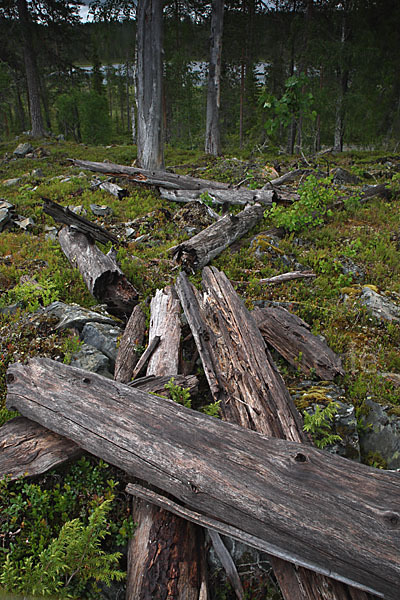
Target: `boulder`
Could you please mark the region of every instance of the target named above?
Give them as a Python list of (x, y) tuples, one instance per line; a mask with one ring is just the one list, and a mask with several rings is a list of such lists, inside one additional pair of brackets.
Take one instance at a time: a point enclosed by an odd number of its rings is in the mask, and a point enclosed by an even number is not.
[(22, 180), (21, 176), (16, 178), (13, 178), (5, 180), (4, 179), (2, 183), (6, 186), (9, 187), (19, 184)]
[(78, 352), (73, 355), (71, 362), (71, 366), (78, 367), (107, 377), (112, 378), (113, 376), (110, 370), (110, 362), (107, 356), (92, 346), (85, 343), (84, 342)]
[(385, 297), (379, 294), (369, 287), (363, 287), (360, 299), (361, 304), (365, 306), (370, 314), (377, 319), (384, 321), (393, 321), (397, 322), (400, 321), (400, 307)]
[(85, 344), (88, 344), (100, 351), (109, 358), (113, 367), (114, 367), (117, 354), (117, 349), (118, 341), (123, 332), (121, 328), (117, 326), (104, 323), (92, 322), (86, 324), (83, 328), (81, 335), (81, 337)]
[(86, 324), (90, 322), (94, 322), (103, 323), (111, 325), (115, 325), (115, 320), (107, 314), (102, 313), (82, 307), (76, 304), (67, 304), (57, 301), (52, 303), (43, 310), (58, 319), (56, 329), (71, 329), (75, 328), (81, 331)]
[(348, 171), (338, 166), (333, 172), (333, 182), (337, 184), (343, 184), (356, 185), (360, 183), (360, 178)]
[(112, 214), (112, 209), (109, 207), (105, 205), (90, 204), (90, 208), (93, 214), (96, 216), (102, 217), (109, 216)]
[(33, 148), (31, 144), (27, 142), (25, 143), (20, 143), (14, 151), (13, 154), (18, 157), (21, 158), (25, 157), (28, 153), (32, 153), (33, 152)]
[(368, 414), (362, 418), (364, 427), (360, 434), (360, 444), (362, 453), (364, 457), (377, 455), (384, 460), (388, 469), (400, 469), (400, 416), (391, 413), (391, 407), (387, 406), (383, 406), (372, 400), (372, 398), (366, 398), (365, 404), (369, 410)]

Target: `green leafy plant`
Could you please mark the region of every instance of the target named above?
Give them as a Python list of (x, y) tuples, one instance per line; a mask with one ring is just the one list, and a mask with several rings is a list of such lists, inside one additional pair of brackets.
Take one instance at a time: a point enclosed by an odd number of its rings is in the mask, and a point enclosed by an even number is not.
[[(98, 505), (89, 517), (87, 526), (78, 518), (65, 522), (57, 538), (53, 539), (37, 556), (30, 556), (18, 561), (14, 561), (10, 553), (5, 560), (0, 578), (0, 583), (7, 591), (30, 593), (42, 596), (47, 596), (57, 593), (59, 597), (78, 597), (79, 592), (83, 590), (87, 582), (91, 579), (109, 584), (113, 580), (123, 580), (125, 573), (116, 568), (122, 553), (117, 552), (107, 554), (101, 547), (102, 540), (110, 533), (108, 529), (107, 520), (113, 497)], [(79, 584), (72, 592), (71, 583), (79, 579)]]
[(217, 418), (221, 417), (220, 416), (220, 406), (221, 400), (214, 402), (206, 405), (201, 408), (201, 412), (208, 415)]
[(189, 388), (184, 388), (176, 384), (175, 385), (175, 380), (173, 376), (165, 386), (165, 389), (169, 391), (172, 400), (188, 408), (191, 408), (191, 400)]
[(291, 232), (297, 232), (307, 227), (316, 227), (322, 225), (326, 217), (332, 216), (331, 206), (338, 195), (337, 191), (333, 186), (331, 177), (321, 179), (317, 179), (314, 175), (310, 175), (299, 188), (300, 198), (290, 208), (279, 206), (274, 202), (272, 208), (266, 211), (265, 216), (271, 217), (275, 226), (283, 228)]
[(56, 285), (49, 279), (42, 279), (40, 283), (33, 281), (28, 281), (18, 284), (7, 293), (2, 300), (0, 304), (4, 305), (19, 302), (31, 312), (36, 311), (41, 306), (46, 306), (58, 299), (58, 291)]
[(332, 433), (332, 425), (338, 410), (338, 404), (334, 402), (330, 402), (325, 408), (321, 408), (321, 406), (317, 405), (314, 414), (306, 411), (303, 413), (304, 421), (304, 431), (310, 433), (316, 446), (320, 448), (324, 448), (329, 445), (340, 442), (342, 438), (339, 435)]

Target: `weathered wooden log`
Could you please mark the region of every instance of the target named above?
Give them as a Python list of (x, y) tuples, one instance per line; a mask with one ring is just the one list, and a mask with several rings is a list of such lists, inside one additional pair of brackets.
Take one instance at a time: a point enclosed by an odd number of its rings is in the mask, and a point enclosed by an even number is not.
[(391, 194), (390, 190), (387, 188), (387, 184), (376, 184), (378, 185), (369, 186), (362, 194), (360, 199), (360, 203), (365, 203), (374, 197), (379, 196), (386, 199), (390, 198)]
[(239, 205), (243, 206), (257, 202), (265, 206), (271, 206), (275, 198), (275, 194), (273, 190), (252, 190), (248, 188), (232, 188), (228, 190), (217, 190), (209, 187), (196, 190), (185, 190), (180, 189), (176, 190), (160, 189), (160, 194), (162, 198), (172, 201), (179, 202), (190, 202), (204, 198), (206, 194), (207, 200), (215, 205)]
[(82, 216), (76, 214), (68, 208), (58, 204), (49, 199), (43, 198), (43, 211), (50, 216), (57, 222), (72, 226), (78, 231), (84, 234), (90, 238), (103, 244), (106, 244), (111, 241), (115, 245), (120, 245), (124, 243), (112, 233)]
[[(272, 285), (280, 284), (289, 281), (296, 279), (300, 279), (315, 278), (316, 274), (310, 271), (296, 271), (292, 272), (289, 272), (267, 278), (262, 278), (258, 280), (258, 283)], [(245, 285), (249, 283), (248, 281), (243, 281), (231, 280), (232, 283), (236, 283), (238, 284)]]
[(225, 183), (212, 181), (171, 173), (167, 171), (157, 171), (125, 166), (112, 163), (105, 163), (81, 160), (77, 159), (72, 159), (73, 164), (81, 168), (111, 175), (126, 176), (138, 183), (144, 183), (150, 185), (160, 186), (164, 188), (197, 190), (202, 188), (223, 189), (229, 189), (229, 184)]
[[(17, 417), (0, 426), (0, 478), (8, 475), (12, 481), (22, 476), (33, 476), (42, 474), (51, 469), (57, 467), (70, 460), (74, 460), (80, 456), (83, 451), (74, 442), (53, 432), (30, 420), (23, 417)], [(164, 386), (170, 381), (171, 375), (160, 377), (151, 376), (137, 379), (129, 385), (138, 389), (149, 393), (169, 396), (169, 392)], [(186, 376), (178, 375), (174, 377), (176, 384), (189, 389), (190, 395), (196, 395), (198, 387), (198, 380), (196, 376)]]
[[(208, 596), (207, 592), (206, 561), (203, 529), (145, 501), (136, 498), (133, 504), (133, 517), (137, 525), (134, 536), (130, 540), (128, 548), (128, 567), (126, 600), (146, 600), (150, 598), (169, 598), (176, 600), (206, 600)], [(146, 375), (177, 376), (180, 340), (180, 305), (173, 287), (167, 287), (164, 291), (158, 289), (150, 304), (151, 316), (149, 334), (149, 346), (155, 339), (160, 340), (149, 361)]]
[(132, 378), (133, 371), (138, 361), (137, 348), (143, 344), (145, 331), (145, 316), (141, 307), (137, 304), (133, 309), (132, 313), (127, 323), (119, 345), (114, 372), (114, 378), (123, 383), (128, 383)]
[(295, 169), (277, 178), (270, 180), (264, 187), (264, 189), (270, 189), (273, 187), (278, 187), (289, 182), (293, 182), (304, 174), (304, 173), (311, 172), (311, 170), (299, 169)]
[(252, 314), (265, 341), (271, 346), (293, 366), (300, 369), (307, 374), (314, 372), (323, 380), (333, 380), (336, 375), (344, 375), (341, 358), (331, 350), (326, 342), (311, 333), (310, 326), (296, 315), (291, 313), (282, 307), (269, 307), (267, 308), (255, 308)]
[(400, 478), (397, 473), (383, 472), (302, 444), (267, 437), (238, 426), (232, 425), (97, 375), (47, 359), (32, 359), (25, 365), (17, 363), (9, 367), (7, 406), (69, 438), (86, 450), (169, 493), (192, 509), (238, 529), (262, 540), (262, 550), (367, 590), (390, 600), (397, 600), (400, 572), (399, 533), (400, 521)]
[[(213, 268), (205, 268), (203, 274), (204, 296), (196, 292), (183, 272), (178, 276), (177, 291), (196, 342), (203, 366), (215, 399), (219, 400), (223, 416), (226, 420), (268, 435), (298, 442), (307, 442), (298, 413), (282, 379), (275, 366), (255, 322), (235, 292), (227, 277)], [(305, 569), (301, 572), (297, 571), (294, 565), (279, 558), (271, 557), (271, 563), (285, 600), (298, 600), (304, 598), (327, 600), (339, 600), (344, 597), (344, 586), (327, 580), (323, 577)], [(329, 590), (329, 595), (323, 595), (321, 589)], [(303, 592), (304, 588), (308, 590), (307, 596)]]
[(82, 453), (81, 449), (73, 442), (24, 417), (15, 417), (0, 427), (0, 479), (7, 475), (13, 480), (25, 475), (32, 476), (40, 474), (65, 462), (76, 458)]
[(78, 268), (89, 291), (100, 302), (106, 304), (109, 313), (123, 319), (127, 319), (130, 315), (138, 300), (138, 293), (112, 258), (108, 255), (104, 255), (97, 246), (82, 233), (71, 228), (65, 226), (58, 234), (59, 241), (62, 249), (72, 266)]
[(249, 232), (263, 216), (263, 207), (259, 204), (247, 207), (237, 215), (226, 214), (226, 215), (190, 239), (170, 249), (170, 252), (174, 260), (186, 270), (190, 272), (194, 272), (202, 268), (229, 246)]
[(129, 192), (125, 189), (116, 184), (109, 181), (105, 181), (100, 183), (99, 188), (113, 195), (119, 199), (120, 200), (129, 195)]
[(132, 372), (132, 379), (135, 379), (138, 374), (139, 374), (151, 357), (160, 342), (160, 336), (154, 336), (150, 341), (148, 345), (143, 353), (140, 358)]

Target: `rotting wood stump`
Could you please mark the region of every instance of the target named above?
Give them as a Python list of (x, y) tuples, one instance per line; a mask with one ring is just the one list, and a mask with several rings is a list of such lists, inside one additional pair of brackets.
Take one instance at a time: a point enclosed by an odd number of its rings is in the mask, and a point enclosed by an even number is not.
[(7, 375), (8, 389), (7, 406), (77, 443), (81, 448), (172, 495), (192, 509), (219, 522), (237, 528), (239, 538), (269, 553), (392, 600), (397, 600), (400, 574), (399, 534), (400, 528), (400, 478), (397, 473), (383, 472), (328, 453), (310, 446), (267, 437), (241, 427), (229, 424), (100, 376), (47, 359), (32, 359), (25, 365), (17, 363), (10, 366)]
[(106, 304), (109, 313), (124, 320), (128, 319), (138, 301), (138, 293), (129, 281), (111, 256), (103, 254), (99, 248), (84, 234), (69, 227), (64, 227), (58, 234), (59, 243), (65, 255), (73, 267), (78, 268), (89, 291), (99, 302)]

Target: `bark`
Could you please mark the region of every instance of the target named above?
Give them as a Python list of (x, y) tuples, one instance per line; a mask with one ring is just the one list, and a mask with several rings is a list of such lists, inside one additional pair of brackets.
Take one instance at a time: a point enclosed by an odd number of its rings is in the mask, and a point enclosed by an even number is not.
[(187, 271), (193, 272), (202, 268), (229, 246), (249, 232), (263, 216), (264, 208), (259, 204), (247, 207), (237, 215), (227, 214), (223, 217), (187, 241), (180, 244), (170, 249), (173, 259)]
[[(267, 435), (302, 443), (309, 442), (302, 428), (302, 422), (288, 391), (270, 356), (255, 322), (225, 276), (213, 268), (205, 268), (203, 275), (204, 295), (198, 294), (183, 273), (178, 276), (177, 291), (195, 340), (215, 401), (220, 401), (223, 418), (228, 421)], [(346, 588), (305, 569), (300, 571), (292, 564), (274, 556), (271, 563), (285, 600), (298, 600), (305, 598), (328, 600), (340, 600), (345, 597)], [(303, 590), (309, 590), (304, 595)]]
[[(207, 600), (206, 562), (203, 530), (199, 527), (136, 497), (133, 506), (133, 518), (138, 524), (134, 537), (130, 540), (128, 550), (128, 571), (126, 600), (142, 600), (154, 598), (170, 598), (176, 600)], [(150, 304), (151, 317), (149, 336), (149, 344), (159, 337), (160, 341), (150, 360), (146, 375), (177, 376), (180, 340), (180, 305), (173, 288), (169, 287), (163, 291), (158, 289)]]
[(132, 313), (125, 328), (122, 338), (119, 345), (114, 372), (114, 377), (118, 382), (127, 383), (131, 380), (134, 369), (138, 361), (137, 348), (143, 345), (145, 330), (145, 316), (141, 307), (137, 304), (133, 309)]
[(222, 44), (224, 0), (212, 0), (210, 47), (210, 57), (208, 77), (207, 105), (206, 118), (205, 152), (212, 155), (217, 156), (220, 152), (220, 139), (219, 120), (220, 98), (220, 86), (221, 64)]
[(398, 551), (398, 533), (400, 525), (400, 480), (397, 473), (384, 472), (353, 462), (306, 445), (268, 437), (199, 413), (92, 373), (46, 359), (32, 359), (25, 365), (17, 363), (9, 367), (7, 406), (69, 438), (83, 449), (171, 494), (191, 509), (225, 524), (236, 527), (245, 534), (258, 538), (264, 550), (349, 583), (371, 590), (391, 600), (397, 600), (397, 586), (400, 574), (400, 557)]
[(139, 183), (144, 183), (171, 189), (179, 189), (200, 190), (204, 188), (221, 189), (229, 189), (230, 185), (226, 183), (210, 181), (208, 180), (181, 175), (160, 170), (124, 166), (113, 163), (108, 163), (88, 161), (77, 159), (71, 159), (74, 165), (84, 169), (105, 174), (120, 176), (126, 176)]
[(111, 241), (115, 245), (121, 244), (121, 241), (114, 235), (95, 223), (82, 216), (76, 214), (68, 208), (58, 204), (47, 198), (42, 198), (43, 202), (43, 211), (50, 216), (57, 222), (72, 226), (78, 231), (103, 244), (106, 244)]
[(29, 105), (31, 120), (31, 133), (34, 138), (45, 136), (45, 129), (41, 111), (40, 98), (40, 84), (36, 61), (36, 55), (33, 43), (31, 27), (32, 27), (31, 19), (29, 13), (26, 0), (17, 0), (17, 4), (18, 14), (22, 32), (24, 61), (29, 99)]
[(137, 135), (138, 164), (145, 169), (163, 169), (164, 165), (163, 146), (162, 89), (162, 75), (163, 71), (162, 58), (163, 32), (163, 0), (139, 0), (137, 10), (136, 66)]
[(94, 243), (87, 238), (84, 234), (69, 227), (64, 227), (58, 234), (59, 240), (62, 250), (73, 267), (78, 268), (89, 291), (98, 301), (107, 305), (107, 310), (113, 315), (125, 320), (129, 317), (138, 300), (138, 293), (112, 258), (108, 255), (104, 255)]
[(41, 474), (70, 460), (77, 458), (83, 451), (73, 442), (67, 439), (24, 417), (17, 417), (7, 422), (0, 427), (0, 479), (7, 475), (13, 480), (23, 476), (32, 476)]
[(270, 307), (265, 309), (256, 308), (252, 314), (265, 341), (270, 345), (293, 366), (300, 369), (309, 376), (313, 371), (323, 380), (333, 380), (336, 375), (345, 375), (340, 357), (333, 352), (324, 341), (310, 332), (310, 326), (300, 318), (281, 307)]

